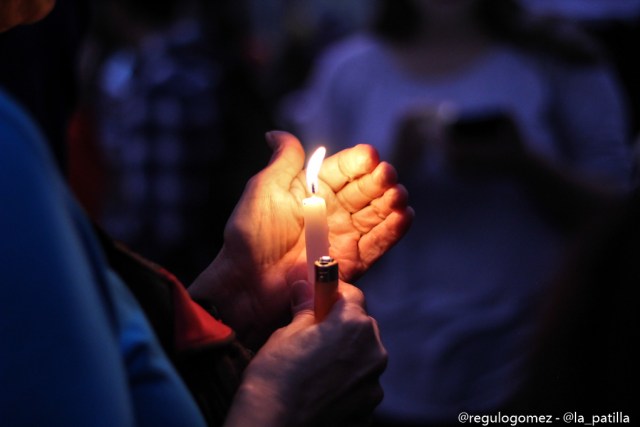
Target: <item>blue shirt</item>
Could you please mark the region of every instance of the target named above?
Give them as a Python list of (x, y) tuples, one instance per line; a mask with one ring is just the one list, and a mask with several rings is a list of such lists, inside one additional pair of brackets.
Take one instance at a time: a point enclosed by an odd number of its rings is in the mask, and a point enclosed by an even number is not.
[(0, 425), (107, 426), (202, 426), (204, 421), (194, 401), (159, 346), (140, 308), (118, 276), (109, 269), (87, 219), (74, 200), (55, 167), (41, 136), (29, 118), (0, 90)]

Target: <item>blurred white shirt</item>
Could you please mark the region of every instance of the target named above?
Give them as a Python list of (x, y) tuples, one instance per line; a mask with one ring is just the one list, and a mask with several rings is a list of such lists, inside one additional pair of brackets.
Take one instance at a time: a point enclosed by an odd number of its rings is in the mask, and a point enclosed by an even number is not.
[(520, 0), (527, 8), (536, 13), (560, 15), (572, 19), (588, 21), (613, 20), (630, 20), (640, 18), (640, 0)]

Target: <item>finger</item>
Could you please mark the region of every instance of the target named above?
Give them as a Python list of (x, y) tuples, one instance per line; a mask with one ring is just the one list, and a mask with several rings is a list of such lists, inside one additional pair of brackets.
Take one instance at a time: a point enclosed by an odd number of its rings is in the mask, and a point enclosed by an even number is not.
[[(378, 342), (382, 342), (381, 337), (378, 321), (375, 318), (371, 317), (373, 327), (375, 336), (378, 341)], [(385, 351), (384, 362), (381, 368), (380, 375), (386, 369), (388, 362), (388, 354), (386, 353), (386, 349), (383, 351)]]
[(386, 190), (397, 183), (397, 174), (393, 166), (386, 162), (382, 162), (370, 173), (365, 175), (346, 185), (336, 194), (337, 199), (345, 209), (351, 213), (357, 212), (369, 204), (375, 199), (383, 195)]
[(267, 174), (271, 177), (280, 185), (287, 188), (291, 182), (302, 171), (304, 164), (304, 151), (300, 142), (296, 137), (286, 132), (280, 131), (270, 131), (265, 136), (267, 142), (273, 151), (272, 156), (268, 165), (262, 172)]
[(313, 296), (314, 294), (312, 286), (310, 282), (303, 280), (298, 280), (291, 285), (291, 304), (292, 314), (294, 317), (306, 311), (312, 314), (313, 308)]
[(339, 287), (338, 290), (341, 296), (344, 303), (349, 303), (358, 305), (364, 308), (365, 304), (365, 300), (364, 293), (358, 288), (352, 285), (341, 280), (339, 283)]
[(319, 174), (320, 179), (326, 183), (335, 193), (343, 188), (347, 183), (351, 182), (360, 177), (373, 171), (379, 162), (379, 156), (377, 151), (372, 146), (364, 144), (360, 144), (353, 147), (341, 151), (325, 159)]
[(401, 212), (395, 211), (388, 215), (386, 219), (376, 226), (371, 229), (368, 233), (362, 236), (358, 244), (360, 256), (364, 264), (365, 269), (372, 265), (381, 255), (387, 251), (400, 240), (409, 229), (415, 214), (411, 207), (408, 207)]
[(354, 286), (339, 280), (338, 292), (338, 296), (325, 317), (323, 319), (321, 323), (326, 324), (341, 325), (341, 330), (345, 332), (344, 325), (345, 318), (351, 318), (354, 314), (357, 316), (368, 317), (366, 313), (364, 295), (362, 291)]
[(343, 332), (345, 331), (344, 327), (346, 318), (350, 318), (359, 317), (363, 319), (370, 317), (366, 313), (364, 293), (356, 287), (340, 280), (338, 289), (339, 297), (332, 306), (331, 309), (323, 321), (326, 324), (340, 324)]
[(393, 211), (401, 211), (407, 208), (408, 200), (408, 194), (403, 185), (397, 185), (390, 188), (379, 198), (373, 200), (370, 205), (352, 214), (351, 219), (353, 226), (362, 234), (366, 234), (390, 215)]
[(302, 253), (297, 262), (286, 272), (285, 277), (286, 283), (290, 283), (292, 284), (300, 280), (307, 280), (308, 270), (307, 271), (306, 257)]
[(300, 280), (293, 283), (291, 289), (291, 305), (293, 318), (287, 329), (290, 330), (299, 330), (315, 324), (315, 317), (313, 309), (313, 289), (311, 283), (304, 280)]

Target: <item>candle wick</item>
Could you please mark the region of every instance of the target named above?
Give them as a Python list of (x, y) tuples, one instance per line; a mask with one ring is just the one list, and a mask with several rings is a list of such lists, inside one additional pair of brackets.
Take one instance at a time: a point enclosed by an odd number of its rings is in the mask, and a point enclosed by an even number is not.
[(314, 194), (316, 193), (315, 184), (316, 183), (312, 183), (311, 186), (311, 193)]

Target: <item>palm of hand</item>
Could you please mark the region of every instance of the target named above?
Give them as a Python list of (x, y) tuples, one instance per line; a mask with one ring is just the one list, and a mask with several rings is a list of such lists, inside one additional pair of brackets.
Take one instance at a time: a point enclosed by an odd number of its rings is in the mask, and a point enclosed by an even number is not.
[[(242, 202), (236, 209), (225, 231), (225, 249), (235, 261), (235, 269), (247, 278), (236, 283), (244, 287), (242, 294), (252, 301), (247, 302), (257, 317), (263, 319), (278, 319), (278, 324), (285, 320), (280, 314), (287, 312), (289, 301), (288, 286), (296, 280), (306, 279), (306, 258), (302, 201), (305, 195), (302, 173), (286, 188), (264, 182), (258, 177), (248, 185)], [(361, 257), (358, 244), (362, 235), (352, 222), (350, 213), (339, 201), (337, 195), (321, 182), (322, 193), (328, 207), (328, 220), (330, 232), (331, 252), (340, 264), (342, 278), (352, 278), (362, 273), (369, 263)]]
[[(228, 293), (233, 295), (234, 303), (232, 308), (227, 308), (224, 318), (238, 330), (242, 325), (259, 340), (289, 319), (289, 286), (294, 280), (306, 278), (306, 258), (303, 228), (302, 199), (306, 197), (305, 180), (302, 170), (304, 159), (304, 153), (298, 141), (289, 134), (279, 134), (274, 157), (268, 167), (251, 179), (225, 230), (225, 245), (221, 253), (228, 271), (232, 271), (233, 278), (225, 286), (234, 287)], [(396, 184), (395, 170), (387, 163), (380, 163), (373, 147), (361, 145), (341, 152), (325, 160), (320, 175), (320, 195), (326, 199), (332, 256), (339, 261), (342, 280), (351, 281), (360, 275), (403, 235), (411, 222), (412, 212), (407, 206), (406, 191)]]

